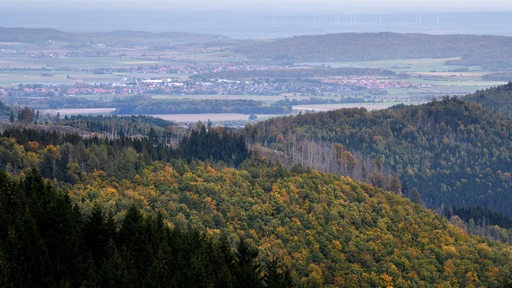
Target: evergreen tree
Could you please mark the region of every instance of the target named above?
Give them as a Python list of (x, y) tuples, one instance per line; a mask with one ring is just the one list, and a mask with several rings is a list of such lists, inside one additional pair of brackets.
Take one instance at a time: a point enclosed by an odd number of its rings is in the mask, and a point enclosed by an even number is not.
[(294, 287), (293, 280), (290, 273), (289, 269), (284, 269), (279, 263), (279, 262), (276, 258), (272, 258), (271, 260), (267, 262), (266, 267), (266, 272), (264, 278), (265, 287), (270, 288), (281, 288)]
[(261, 267), (257, 261), (258, 251), (255, 247), (250, 246), (244, 239), (241, 239), (237, 246), (236, 259), (235, 258), (237, 277), (237, 287), (261, 287), (259, 280), (259, 275), (261, 271)]

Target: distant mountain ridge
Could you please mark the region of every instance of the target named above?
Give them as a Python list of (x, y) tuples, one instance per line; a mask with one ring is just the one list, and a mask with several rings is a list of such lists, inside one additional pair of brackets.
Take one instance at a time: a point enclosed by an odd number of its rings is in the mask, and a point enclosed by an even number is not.
[(218, 35), (188, 33), (184, 32), (168, 32), (156, 33), (140, 31), (131, 31), (119, 30), (110, 32), (90, 33), (70, 33), (48, 28), (14, 28), (0, 27), (0, 42), (22, 42), (40, 45), (47, 45), (52, 42), (62, 42), (65, 47), (94, 47), (100, 45), (123, 48), (134, 47), (151, 47), (169, 49), (176, 45), (191, 44), (214, 44), (227, 45), (229, 50), (254, 60), (278, 63), (322, 62), (367, 61), (378, 60), (435, 58), (461, 58), (448, 61), (451, 65), (481, 66), (486, 70), (510, 71), (512, 66), (512, 37), (503, 36), (404, 34), (387, 32), (375, 33), (346, 33), (300, 36), (267, 40), (241, 40)]
[(216, 35), (200, 34), (181, 32), (171, 32), (155, 33), (139, 31), (123, 31), (119, 30), (110, 32), (84, 33), (65, 32), (50, 28), (14, 28), (0, 27), (0, 42), (22, 42), (38, 44), (44, 43), (50, 41), (75, 42), (86, 44), (101, 42), (105, 44), (111, 43), (118, 45), (122, 43), (130, 44), (136, 41), (151, 40), (167, 40), (174, 44), (197, 43), (202, 43), (224, 41), (231, 40), (228, 37)]
[(512, 62), (510, 55), (512, 48), (512, 37), (497, 36), (407, 34), (383, 32), (385, 33), (346, 33), (306, 36), (299, 36), (270, 40), (254, 44), (237, 47), (235, 51), (255, 59), (285, 60), (295, 62), (324, 62), (405, 59), (462, 57), (462, 59), (453, 62), (452, 64), (468, 65), (481, 65), (486, 68), (495, 69), (510, 69)]

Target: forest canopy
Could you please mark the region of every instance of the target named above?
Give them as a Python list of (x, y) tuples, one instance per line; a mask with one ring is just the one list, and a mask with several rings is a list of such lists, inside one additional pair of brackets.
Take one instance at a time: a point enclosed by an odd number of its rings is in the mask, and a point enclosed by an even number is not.
[[(211, 259), (203, 261), (221, 261), (240, 258), (240, 242), (255, 248), (242, 248), (250, 259), (255, 259), (246, 271), (258, 271), (255, 283), (266, 286), (276, 274), (281, 288), (289, 284), (311, 287), (327, 287), (396, 286), (401, 287), (439, 285), (496, 287), (509, 280), (510, 246), (468, 235), (445, 219), (400, 196), (348, 178), (325, 174), (297, 166), (290, 170), (254, 156), (243, 161), (235, 169), (221, 162), (186, 161), (178, 157), (156, 159), (146, 158), (144, 150), (136, 151), (132, 142), (96, 140), (89, 143), (78, 136), (40, 133), (29, 130), (12, 130), (0, 138), (10, 153), (1, 157), (10, 160), (3, 169), (20, 176), (2, 176), (2, 195), (21, 205), (46, 202), (39, 200), (24, 202), (18, 192), (20, 183), (27, 183), (24, 177), (44, 188), (32, 196), (62, 199), (73, 222), (57, 238), (84, 232), (87, 222), (95, 221), (93, 227), (106, 227), (100, 235), (120, 240), (98, 242), (84, 239), (85, 243), (108, 243), (106, 259), (96, 262), (104, 246), (90, 252), (78, 249), (76, 253), (92, 253), (88, 266), (75, 269), (100, 269), (93, 283), (102, 283), (113, 277), (123, 277), (124, 281), (149, 270), (134, 282), (142, 285), (153, 279), (151, 275), (163, 275), (161, 281), (184, 281), (193, 275), (208, 275), (212, 277), (199, 276), (189, 281), (235, 281), (239, 269), (229, 270), (224, 264), (201, 266), (193, 259)], [(184, 246), (196, 252), (178, 252), (183, 261), (192, 261), (180, 275), (167, 272), (178, 262), (153, 252), (170, 250), (172, 239), (199, 246)], [(52, 164), (65, 160), (64, 172), (56, 171), (53, 182), (67, 193), (50, 194), (52, 189), (31, 167), (48, 167), (47, 177), (52, 178)], [(87, 160), (83, 166), (77, 152), (120, 161), (134, 161), (133, 170), (125, 170), (127, 166)], [(47, 210), (38, 214), (43, 220), (29, 220), (32, 214), (21, 226), (35, 222), (28, 231), (36, 231), (46, 216), (66, 219)], [(36, 264), (46, 261), (53, 253), (44, 239), (35, 241), (45, 254), (39, 258), (33, 258)], [(83, 280), (89, 273), (79, 276), (50, 276), (55, 278), (44, 278), (44, 284), (60, 277), (72, 284)], [(149, 241), (145, 238), (129, 237), (121, 231), (132, 233), (159, 233)], [(225, 256), (202, 255), (202, 247), (209, 247)], [(124, 245), (131, 247), (154, 247), (132, 255)], [(3, 230), (2, 241), (10, 241), (8, 230)], [(16, 260), (3, 249), (1, 257), (9, 257), (7, 262)], [(138, 268), (132, 263), (156, 263)], [(128, 153), (109, 158), (112, 151)], [(182, 231), (183, 235), (173, 239), (176, 231)], [(134, 228), (122, 228), (129, 223), (135, 223)], [(108, 270), (113, 264), (123, 270)], [(19, 223), (8, 220), (13, 218), (3, 218), (5, 223)], [(218, 269), (222, 276), (212, 279)], [(123, 261), (135, 259), (130, 265)], [(70, 178), (58, 179), (59, 174)], [(105, 268), (111, 274), (102, 274)], [(24, 163), (16, 167), (11, 163)]]
[[(397, 106), (386, 110), (370, 112), (363, 109), (347, 109), (329, 112), (271, 119), (248, 128), (257, 132), (254, 141), (262, 145), (267, 156), (289, 163), (300, 163), (323, 171), (345, 175), (373, 183), (379, 187), (403, 193), (410, 198), (419, 193), (421, 202), (428, 207), (441, 210), (445, 207), (468, 208), (474, 206), (481, 206), (511, 216), (510, 201), (510, 185), (512, 129), (512, 121), (479, 105), (454, 98), (445, 97), (441, 100), (417, 106)], [(268, 147), (273, 150), (280, 153), (269, 153)]]

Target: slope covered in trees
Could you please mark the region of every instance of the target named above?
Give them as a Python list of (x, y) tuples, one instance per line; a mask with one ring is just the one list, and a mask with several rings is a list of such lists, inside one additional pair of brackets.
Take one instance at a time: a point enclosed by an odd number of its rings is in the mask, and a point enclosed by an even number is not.
[[(61, 126), (55, 127), (47, 126), (36, 129), (18, 128), (14, 126), (5, 130), (0, 138), (0, 168), (7, 172), (16, 173), (28, 168), (38, 168), (44, 177), (55, 179), (68, 183), (75, 183), (80, 181), (82, 173), (100, 170), (106, 173), (108, 177), (132, 179), (136, 175), (142, 172), (145, 166), (154, 161), (168, 162), (174, 159), (182, 159), (186, 161), (197, 160), (223, 161), (229, 165), (237, 165), (249, 156), (249, 152), (242, 135), (237, 133), (229, 133), (225, 128), (205, 126), (201, 124), (187, 132), (182, 138), (171, 141), (173, 137), (177, 137), (175, 129), (165, 130), (158, 127), (148, 127), (140, 124), (132, 126), (129, 120), (126, 128), (116, 117), (111, 124), (83, 122), (79, 119), (80, 127), (102, 127), (108, 136), (120, 134), (125, 134), (126, 129), (133, 131), (146, 130), (148, 134), (143, 137), (119, 137), (112, 139), (104, 137), (92, 137), (84, 138), (74, 134), (61, 134), (56, 130), (63, 130)], [(112, 134), (112, 129), (119, 132)]]
[[(129, 229), (142, 229), (144, 235), (156, 227), (163, 227), (153, 219), (160, 219), (174, 231), (184, 231), (186, 242), (198, 231), (213, 239), (206, 247), (226, 247), (221, 240), (224, 235), (229, 246), (235, 248), (234, 243), (241, 243), (233, 257), (243, 263), (240, 259), (255, 259), (254, 249), (242, 248), (249, 242), (260, 250), (257, 263), (267, 263), (266, 276), (262, 281), (266, 286), (276, 274), (281, 282), (275, 287), (285, 287), (291, 282), (309, 287), (368, 287), (372, 286), (427, 287), (432, 285), (497, 287), (509, 280), (510, 246), (467, 235), (461, 230), (449, 224), (447, 220), (397, 195), (383, 191), (371, 185), (357, 183), (349, 178), (324, 174), (296, 167), (291, 170), (256, 159), (246, 160), (235, 169), (221, 163), (187, 162), (178, 159), (141, 161), (134, 175), (102, 170), (105, 166), (94, 166), (80, 170), (72, 184), (63, 183), (73, 204), (77, 202), (85, 218), (86, 230), (120, 223), (115, 234), (137, 247), (146, 247), (134, 237), (121, 237), (124, 225), (135, 219), (141, 224)], [(27, 159), (46, 149), (33, 150), (34, 140), (44, 144), (45, 139), (22, 137), (23, 133), (34, 133), (23, 129), (15, 138), (2, 137), (2, 141), (15, 143), (15, 153), (9, 157)], [(123, 262), (131, 257), (149, 257), (145, 250), (136, 249), (136, 254), (127, 253), (123, 248), (109, 249), (112, 256), (106, 265), (116, 265), (132, 276), (152, 268), (148, 266), (136, 268)], [(177, 275), (164, 273), (165, 278), (174, 275), (187, 278), (188, 273), (199, 273), (193, 280), (216, 281), (200, 275), (218, 275), (209, 270), (221, 267), (200, 266), (203, 257), (183, 251), (182, 257), (192, 257), (192, 269), (185, 265), (185, 271)], [(57, 146), (79, 146), (84, 145), (61, 137)], [(160, 216), (143, 220), (132, 206), (136, 207), (148, 215), (158, 212)], [(163, 270), (151, 270), (153, 274), (143, 274), (137, 281), (149, 280)], [(65, 158), (71, 165), (64, 171), (75, 174), (75, 158)], [(106, 243), (104, 234), (99, 242), (94, 238), (85, 238), (86, 243)], [(18, 167), (18, 173), (30, 174), (30, 168)], [(141, 152), (134, 151), (135, 158), (144, 157)], [(10, 179), (5, 187), (17, 187)], [(108, 217), (97, 211), (113, 211)], [(289, 276), (282, 267), (290, 267)], [(249, 268), (246, 277), (253, 277)], [(86, 225), (94, 221), (101, 224)], [(153, 243), (142, 238), (141, 242)], [(56, 155), (57, 160), (65, 153)], [(2, 237), (12, 235), (4, 232)], [(109, 169), (123, 169), (119, 166)], [(116, 277), (120, 274), (107, 274)]]
[(511, 62), (508, 51), (512, 48), (512, 38), (497, 36), (405, 34), (389, 33), (345, 33), (343, 34), (333, 34), (309, 36), (299, 36), (288, 38), (272, 40), (261, 43), (248, 45), (235, 48), (237, 52), (241, 53), (255, 59), (266, 59), (278, 61), (309, 62), (356, 61), (373, 60), (404, 59), (463, 57), (453, 63), (464, 65), (480, 65), (488, 69), (509, 69)]
[(283, 271), (278, 271), (276, 262), (263, 272), (263, 266), (256, 258), (259, 252), (242, 240), (234, 252), (225, 238), (212, 239), (194, 231), (182, 231), (178, 229), (169, 229), (164, 223), (161, 216), (144, 216), (136, 206), (130, 206), (120, 221), (105, 215), (99, 205), (82, 217), (79, 209), (71, 203), (67, 195), (42, 179), (36, 170), (30, 170), (26, 176), (12, 177), (0, 171), (0, 283), (1, 287), (273, 287), (291, 282)]
[(460, 230), (448, 224), (446, 220), (399, 196), (383, 192), (369, 185), (361, 185), (347, 178), (340, 178), (309, 171), (288, 172), (279, 166), (268, 166), (263, 163), (251, 161), (244, 163), (240, 169), (217, 167), (202, 163), (148, 166), (143, 174), (133, 182), (110, 180), (101, 180), (101, 175), (92, 175), (84, 182), (85, 186), (78, 184), (73, 187), (71, 197), (76, 201), (82, 201), (82, 208), (87, 211), (96, 205), (121, 208), (131, 202), (148, 211), (160, 211), (172, 226), (188, 229), (195, 228), (212, 235), (231, 233), (233, 238), (247, 238), (258, 246), (264, 259), (284, 259), (284, 265), (290, 268), (294, 279), (308, 287), (320, 287), (340, 285), (357, 287), (393, 285), (405, 287), (449, 283), (453, 286), (468, 286), (477, 276), (481, 285), (494, 286), (503, 281), (509, 246), (498, 244), (467, 236)]
[(371, 182), (376, 185), (397, 192), (401, 191), (412, 198), (417, 198), (419, 192), (423, 203), (432, 208), (480, 206), (512, 216), (512, 210), (508, 204), (512, 201), (511, 196), (512, 127), (511, 121), (478, 105), (462, 101), (458, 99), (445, 97), (442, 101), (434, 101), (425, 105), (395, 107), (382, 111), (368, 112), (363, 109), (352, 109), (274, 119), (247, 128), (248, 131), (258, 131), (252, 133), (254, 141), (284, 153), (276, 155), (292, 162), (301, 162), (322, 170), (348, 175)]
[(508, 117), (512, 119), (512, 82), (509, 82), (508, 84), (487, 89), (483, 90), (479, 90), (472, 94), (465, 96), (462, 100), (478, 103), (492, 111), (496, 111), (502, 113)]

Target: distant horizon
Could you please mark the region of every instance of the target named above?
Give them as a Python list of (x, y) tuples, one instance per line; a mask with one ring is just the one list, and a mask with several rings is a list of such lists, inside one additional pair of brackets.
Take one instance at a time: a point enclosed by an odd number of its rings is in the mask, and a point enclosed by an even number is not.
[(218, 11), (207, 11), (187, 10), (183, 7), (180, 12), (159, 11), (130, 8), (119, 10), (100, 9), (81, 7), (80, 10), (41, 10), (37, 8), (28, 9), (0, 10), (0, 26), (16, 28), (51, 28), (66, 32), (84, 32), (141, 31), (157, 33), (166, 32), (181, 32), (218, 35), (239, 39), (267, 39), (298, 36), (337, 33), (361, 33), (376, 32), (419, 33), (439, 35), (460, 34), (512, 36), (512, 12), (460, 12), (454, 13), (432, 12), (424, 13), (402, 12), (360, 13), (347, 11), (318, 13), (308, 12), (297, 13), (276, 11), (264, 13), (257, 11), (238, 12), (217, 10)]

